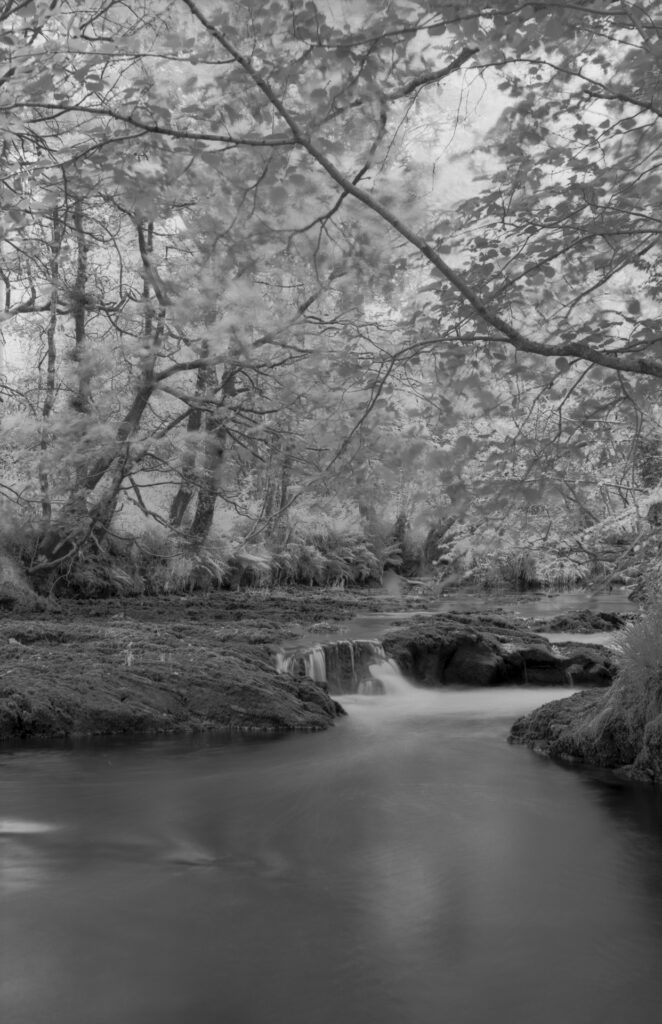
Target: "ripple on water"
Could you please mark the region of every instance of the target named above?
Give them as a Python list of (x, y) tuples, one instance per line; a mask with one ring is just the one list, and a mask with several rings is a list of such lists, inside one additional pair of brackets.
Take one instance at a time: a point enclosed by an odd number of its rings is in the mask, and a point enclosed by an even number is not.
[(0, 821), (0, 837), (5, 836), (13, 836), (43, 834), (57, 830), (58, 826), (50, 823), (39, 822), (26, 820), (3, 818)]

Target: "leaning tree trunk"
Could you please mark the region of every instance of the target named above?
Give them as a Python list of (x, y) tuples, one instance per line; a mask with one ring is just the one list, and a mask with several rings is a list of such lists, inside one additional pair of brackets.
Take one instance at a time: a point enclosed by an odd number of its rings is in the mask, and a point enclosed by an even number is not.
[[(165, 333), (167, 298), (152, 267), (152, 250), (153, 226), (139, 224), (137, 229), (140, 254), (143, 265), (146, 298), (151, 298), (151, 285), (159, 306), (155, 317), (149, 308), (145, 316), (144, 330), (147, 347), (135, 393), (129, 409), (117, 429), (114, 441), (98, 459), (79, 474), (74, 491), (62, 508), (56, 521), (52, 523), (41, 538), (37, 552), (37, 562), (31, 571), (37, 576), (44, 573), (72, 557), (92, 538), (98, 543), (108, 529), (116, 509), (122, 484), (131, 468), (131, 439), (136, 433), (157, 386), (156, 364), (161, 354)], [(89, 498), (108, 474), (109, 480), (103, 494), (92, 508), (88, 508)], [(84, 273), (84, 264), (79, 261), (79, 272)], [(77, 329), (84, 326), (80, 320)]]

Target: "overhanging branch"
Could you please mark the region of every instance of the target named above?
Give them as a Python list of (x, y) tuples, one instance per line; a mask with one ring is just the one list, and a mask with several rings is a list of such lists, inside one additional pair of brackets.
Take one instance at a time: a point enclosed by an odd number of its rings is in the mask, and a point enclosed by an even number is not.
[(489, 301), (482, 298), (460, 273), (454, 270), (432, 247), (427, 241), (384, 205), (339, 169), (304, 131), (273, 88), (265, 78), (220, 29), (208, 20), (193, 0), (182, 0), (191, 13), (243, 69), (290, 130), (294, 142), (307, 151), (316, 163), (345, 191), (374, 213), (411, 244), (470, 305), (483, 321), (493, 327), (503, 336), (502, 340), (517, 350), (550, 358), (568, 356), (591, 362), (615, 370), (662, 378), (662, 363), (655, 360), (596, 350), (584, 342), (565, 342), (555, 345), (549, 345), (528, 336), (490, 307)]

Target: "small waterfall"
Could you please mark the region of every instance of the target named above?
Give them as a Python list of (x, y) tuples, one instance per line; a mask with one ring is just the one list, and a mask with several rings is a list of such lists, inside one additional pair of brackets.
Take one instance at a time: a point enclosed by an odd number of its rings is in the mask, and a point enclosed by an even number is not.
[(278, 671), (296, 676), (307, 676), (317, 682), (325, 683), (330, 693), (337, 694), (357, 693), (371, 695), (404, 693), (411, 688), (395, 662), (387, 657), (380, 642), (372, 640), (341, 640), (286, 654), (281, 652), (277, 655), (276, 666)]
[(326, 659), (324, 647), (320, 645), (316, 645), (307, 651), (288, 654), (279, 651), (276, 656), (276, 668), (279, 673), (290, 674), (296, 676), (306, 676), (317, 682), (327, 683)]
[(306, 665), (306, 674), (312, 679), (317, 682), (327, 682), (326, 659), (324, 649), (322, 645), (316, 645), (305, 655)]

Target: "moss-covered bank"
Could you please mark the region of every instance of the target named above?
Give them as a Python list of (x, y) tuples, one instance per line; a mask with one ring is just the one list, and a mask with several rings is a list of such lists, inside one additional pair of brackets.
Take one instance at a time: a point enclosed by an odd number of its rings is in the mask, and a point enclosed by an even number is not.
[(662, 601), (653, 601), (642, 615), (630, 622), (620, 634), (616, 647), (618, 669), (613, 685), (603, 693), (584, 693), (546, 705), (515, 722), (510, 735), (511, 742), (526, 744), (542, 754), (615, 770), (632, 778), (658, 783), (662, 782)]
[(92, 735), (151, 734), (209, 730), (252, 732), (327, 728), (342, 711), (319, 684), (278, 674), (275, 669), (275, 649), (285, 635), (294, 635), (324, 612), (326, 620), (351, 616), (357, 609), (353, 598), (311, 600), (306, 594), (276, 594), (221, 594), (193, 599), (171, 598), (124, 601), (59, 602), (22, 612), (11, 611), (0, 614), (0, 739), (4, 741)]
[(618, 680), (607, 690), (582, 691), (567, 698), (547, 704), (515, 722), (510, 733), (510, 742), (526, 745), (544, 755), (587, 765), (611, 769), (635, 779), (658, 783), (662, 782), (662, 693), (658, 687), (635, 687)]

